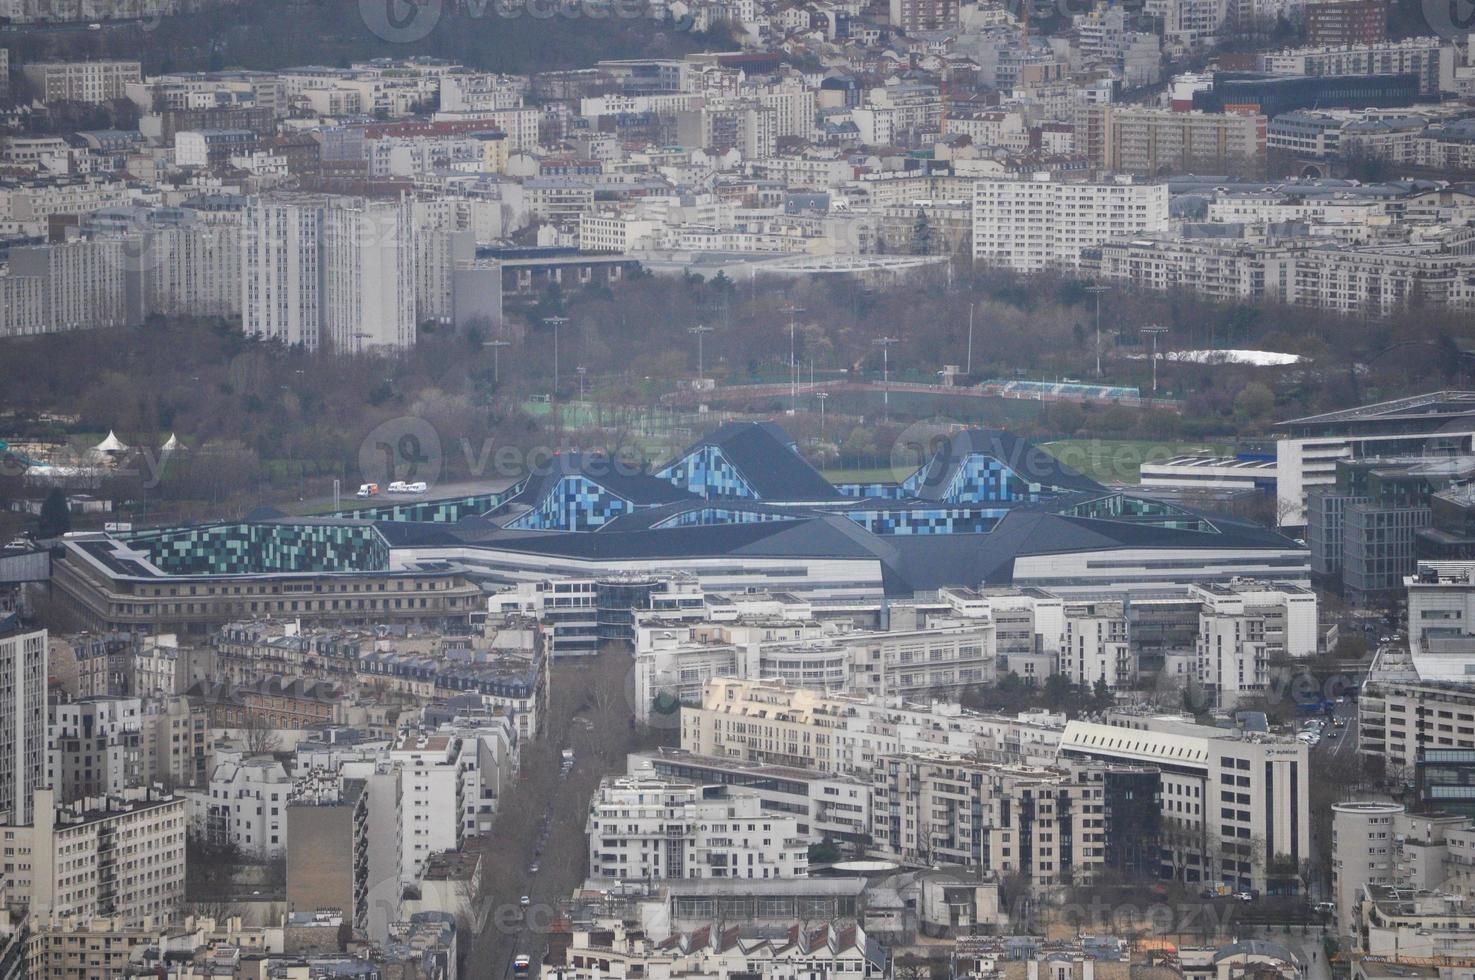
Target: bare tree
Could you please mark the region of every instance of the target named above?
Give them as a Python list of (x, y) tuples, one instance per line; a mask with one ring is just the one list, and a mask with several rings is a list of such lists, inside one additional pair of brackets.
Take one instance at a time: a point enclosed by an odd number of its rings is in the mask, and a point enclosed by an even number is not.
[(248, 755), (269, 755), (281, 750), (281, 741), (279, 731), (270, 724), (263, 712), (251, 711), (245, 715), (241, 728), (242, 737)]

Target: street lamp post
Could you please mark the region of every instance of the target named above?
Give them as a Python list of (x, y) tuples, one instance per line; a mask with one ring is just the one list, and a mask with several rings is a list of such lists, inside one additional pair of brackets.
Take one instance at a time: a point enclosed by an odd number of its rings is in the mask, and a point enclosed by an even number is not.
[(1163, 326), (1154, 324), (1141, 328), (1141, 333), (1152, 338), (1152, 351), (1151, 355), (1152, 365), (1152, 392), (1155, 400), (1158, 393), (1158, 337), (1167, 332), (1168, 328)]
[(968, 335), (967, 346), (967, 353), (965, 367), (965, 374), (971, 378), (971, 365), (973, 346), (975, 302), (970, 302), (969, 307)]
[(500, 379), (499, 370), (499, 354), (501, 348), (511, 346), (510, 341), (502, 340), (483, 341), (482, 346), (493, 350), (494, 366), (494, 384), (499, 384)]
[(703, 344), (704, 334), (712, 332), (714, 328), (700, 323), (699, 325), (689, 328), (689, 333), (693, 334), (697, 337), (698, 347), (698, 369), (699, 381), (705, 378), (704, 371)]
[(889, 423), (889, 347), (899, 342), (899, 338), (889, 337), (876, 338), (873, 343), (881, 347), (883, 351), (883, 395), (884, 419)]
[(820, 437), (822, 441), (825, 433), (825, 402), (828, 397), (828, 392), (820, 391), (814, 394), (819, 403), (820, 415)]
[(559, 328), (569, 322), (568, 318), (563, 316), (552, 316), (543, 318), (544, 324), (553, 327), (553, 350), (554, 360), (553, 393), (556, 398), (559, 386)]
[(587, 366), (580, 365), (576, 368), (576, 372), (579, 378), (579, 399), (582, 404), (585, 398), (584, 389), (585, 378), (587, 371)]
[(1101, 356), (1101, 294), (1107, 291), (1111, 288), (1098, 282), (1094, 282), (1084, 288), (1086, 292), (1094, 294), (1095, 298), (1095, 349), (1096, 371), (1097, 378), (1102, 375)]
[(790, 371), (791, 393), (791, 408), (793, 413), (797, 415), (798, 372), (796, 357), (796, 315), (804, 309), (791, 303), (783, 308), (790, 316)]

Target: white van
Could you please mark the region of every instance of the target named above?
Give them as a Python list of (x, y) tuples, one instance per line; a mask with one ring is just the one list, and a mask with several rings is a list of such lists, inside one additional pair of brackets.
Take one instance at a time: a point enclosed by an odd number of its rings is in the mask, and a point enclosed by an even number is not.
[(356, 495), (360, 498), (368, 498), (379, 495), (380, 490), (377, 483), (366, 483), (360, 485)]
[(403, 481), (395, 481), (388, 484), (387, 492), (391, 494), (401, 494), (409, 492), (407, 483)]
[(428, 486), (426, 482), (420, 481), (407, 483), (405, 487), (405, 492), (411, 494), (425, 494), (428, 490)]

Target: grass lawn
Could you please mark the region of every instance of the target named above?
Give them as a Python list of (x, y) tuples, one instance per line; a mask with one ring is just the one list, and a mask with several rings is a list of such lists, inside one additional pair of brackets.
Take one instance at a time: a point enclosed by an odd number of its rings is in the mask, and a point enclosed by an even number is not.
[(829, 469), (821, 471), (825, 478), (833, 483), (896, 483), (898, 478), (895, 471), (889, 467), (877, 467), (861, 469)]
[(1232, 446), (1207, 442), (1172, 442), (1168, 441), (1083, 439), (1079, 440), (1063, 440), (1042, 444), (1044, 449), (1066, 464), (1102, 483), (1140, 483), (1140, 467), (1143, 462), (1159, 462), (1177, 455), (1193, 453), (1210, 453), (1232, 455), (1235, 451)]

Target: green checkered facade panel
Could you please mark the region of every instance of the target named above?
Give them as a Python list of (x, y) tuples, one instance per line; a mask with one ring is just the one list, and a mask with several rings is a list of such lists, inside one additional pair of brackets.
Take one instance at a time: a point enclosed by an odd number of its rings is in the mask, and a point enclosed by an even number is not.
[(265, 524), (243, 523), (172, 529), (159, 533), (136, 536), (131, 543), (148, 552), (152, 562), (167, 574), (246, 574), (284, 572), (338, 572), (387, 570), (389, 563), (389, 545), (371, 525)]

